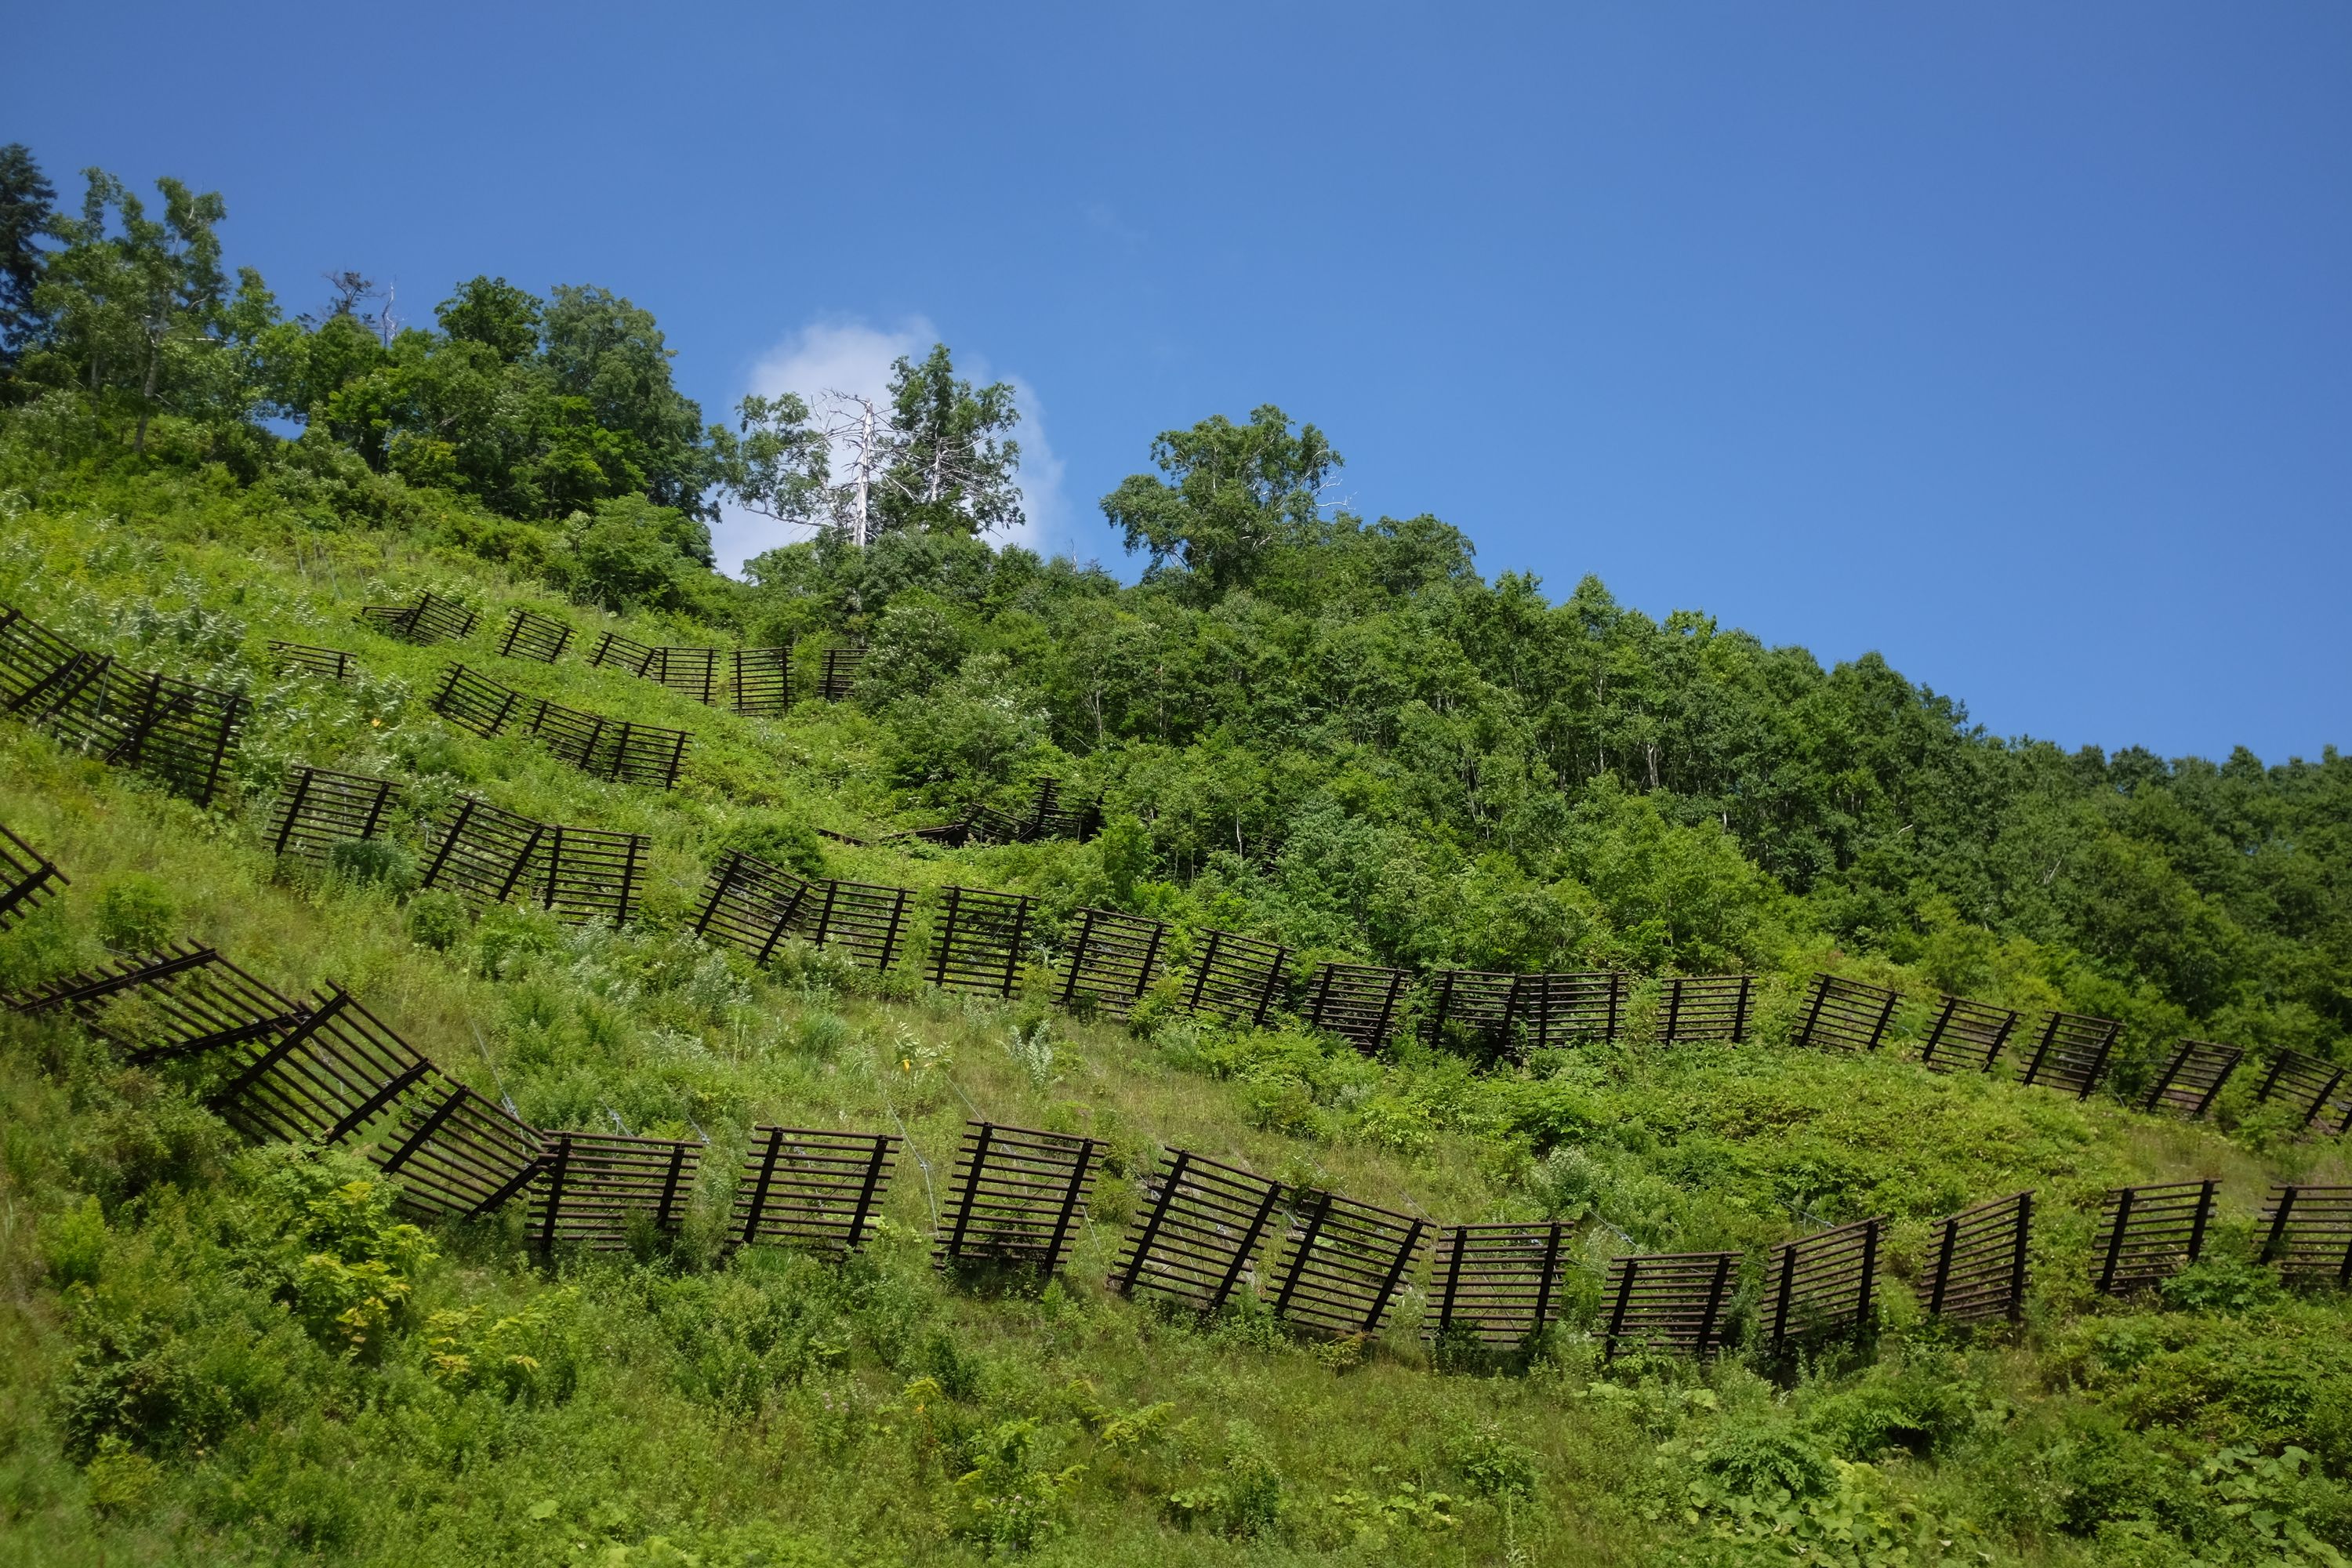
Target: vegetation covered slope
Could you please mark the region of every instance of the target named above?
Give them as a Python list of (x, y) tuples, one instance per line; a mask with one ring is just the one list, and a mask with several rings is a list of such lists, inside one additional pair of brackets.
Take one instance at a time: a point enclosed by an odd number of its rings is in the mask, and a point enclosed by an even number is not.
[[(236, 1141), (179, 1068), (132, 1068), (62, 1024), (0, 1022), (0, 1558), (32, 1562), (1055, 1563), (2334, 1563), (2352, 1545), (2352, 1365), (2340, 1293), (2284, 1291), (2245, 1259), (2267, 1183), (2347, 1181), (2340, 1154), (2236, 1080), (2200, 1125), (2128, 1109), (2179, 1033), (2342, 1058), (2352, 962), (2346, 763), (2168, 763), (1998, 741), (1873, 659), (1833, 670), (1686, 615), (1654, 624), (1587, 584), (1555, 605), (1525, 578), (1479, 579), (1464, 536), (1438, 521), (1333, 519), (1314, 502), (1335, 455), (1276, 411), (1172, 433), (1105, 510), (1155, 564), (1140, 584), (972, 540), (944, 515), (772, 553), (740, 585), (698, 561), (707, 448), (677, 420), (659, 467), (586, 471), (526, 429), (478, 474), (394, 457), (420, 405), (384, 403), (380, 447), (322, 412), (407, 374), (376, 360), (321, 391), (305, 437), (278, 442), (214, 382), (41, 382), (50, 331), (0, 414), (0, 597), (85, 645), (252, 695), (233, 789), (209, 812), (0, 722), (0, 818), (61, 864), (73, 886), (0, 942), (0, 984), (15, 987), (170, 939), (207, 941), (286, 992), (337, 980), (446, 1067), (539, 1125), (709, 1138), (688, 1222), (624, 1258), (533, 1257), (517, 1215), (415, 1231), (363, 1162)], [(1173, 1146), (1444, 1221), (1562, 1219), (1578, 1256), (1563, 1327), (1521, 1355), (1488, 1360), (1424, 1341), (1425, 1276), (1372, 1340), (1295, 1340), (1255, 1298), (1206, 1324), (1118, 1300), (1102, 1283), (1151, 1164)], [(1306, 966), (1324, 957), (1529, 970), (1621, 965), (1643, 976), (1622, 1040), (1488, 1068), (1402, 1041), (1376, 1060), (1297, 1026), (1229, 1030), (1152, 1001), (1131, 1031), (1046, 1006), (1043, 967), (1087, 903), (1279, 937)], [(285, 769), (305, 761), (404, 780), (420, 813), (467, 790), (538, 818), (647, 834), (654, 856), (641, 919), (616, 932), (414, 893), (413, 857), (354, 856), (321, 878), (276, 865), (258, 828)], [(832, 877), (1030, 891), (1045, 911), (1021, 998), (981, 1004), (794, 947), (761, 972), (690, 935), (706, 869), (730, 847)], [(2129, 1026), (2114, 1089), (2080, 1103), (2008, 1080), (1789, 1048), (1796, 986), (1816, 966), (1901, 987), (2107, 1015)], [(419, 649), (353, 626), (353, 608), (433, 589), (499, 618), (516, 605), (655, 642), (788, 642), (805, 687), (816, 645), (847, 632), (872, 646), (856, 700), (741, 720), (616, 671), (499, 660), (488, 640)], [(929, 1268), (929, 1230), (961, 1122), (973, 1116), (1100, 1137), (1111, 1158), (1069, 1267), (1045, 1283), (945, 1281)], [(875, 1246), (844, 1267), (723, 1242), (733, 1169), (755, 1122), (904, 1130), (911, 1146)], [(454, 658), (572, 706), (695, 732), (682, 787), (664, 795), (589, 780), (526, 742), (453, 731), (422, 702)], [(1757, 1335), (1763, 1249), (1828, 1222), (1890, 1216), (1883, 1325), (1873, 1344), (1778, 1363)], [(1710, 1365), (1599, 1355), (1593, 1311), (1612, 1254), (1738, 1249), (1736, 1347)], [(1907, 1295), (1935, 1217), (2028, 1186), (2041, 1194), (2031, 1307), (2020, 1330), (1961, 1339), (1923, 1320)], [(2093, 1215), (2110, 1185), (2199, 1176), (2224, 1183), (2209, 1262), (2127, 1301), (2089, 1289)], [(1097, 840), (959, 849), (839, 841), (1015, 798), (1045, 773), (1107, 799)], [(1656, 979), (1733, 967), (1768, 976), (1756, 1038), (1738, 1048), (1656, 1043)], [(336, 685), (274, 670), (271, 637), (355, 649), (363, 673)], [(562, 371), (538, 324), (505, 363), (536, 386)], [(565, 409), (590, 448), (625, 451), (625, 414)], [(302, 327), (303, 364), (344, 327)]]

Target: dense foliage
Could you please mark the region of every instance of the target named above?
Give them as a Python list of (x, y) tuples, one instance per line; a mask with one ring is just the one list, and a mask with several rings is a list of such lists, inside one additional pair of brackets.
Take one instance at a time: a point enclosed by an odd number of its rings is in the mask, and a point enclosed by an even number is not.
[[(686, 1226), (620, 1258), (531, 1257), (515, 1217), (418, 1231), (364, 1162), (236, 1142), (183, 1069), (130, 1067), (61, 1024), (0, 1025), (0, 1536), (26, 1561), (335, 1561), (853, 1564), (1028, 1555), (1038, 1562), (2341, 1563), (2352, 1547), (2352, 1379), (2341, 1294), (2289, 1292), (2244, 1260), (2266, 1182), (2347, 1180), (2342, 1157), (2234, 1084), (2201, 1127), (2127, 1108), (2151, 1058), (2181, 1032), (2344, 1058), (2352, 1008), (2352, 787), (2346, 763), (2109, 756), (1992, 737), (1873, 658), (1834, 669), (1686, 613), (1654, 622), (1587, 580), (1556, 603), (1523, 574), (1484, 579), (1454, 527), (1330, 511), (1331, 441), (1271, 407), (1167, 434), (1103, 509), (1150, 563), (1139, 584), (975, 538), (1010, 502), (1009, 407), (937, 355), (902, 367), (863, 548), (832, 529), (730, 581), (708, 569), (707, 510), (730, 491), (792, 516), (833, 516), (824, 444), (800, 399), (767, 399), (717, 432), (674, 390), (653, 319), (604, 290), (461, 285), (427, 331), (367, 316), (356, 280), (321, 321), (284, 321), (257, 278), (223, 272), (219, 200), (166, 185), (160, 219), (103, 176), (80, 218), (58, 219), (30, 160), (0, 153), (0, 596), (89, 646), (248, 692), (256, 710), (228, 798), (203, 813), (13, 722), (0, 727), (0, 817), (68, 868), (71, 889), (0, 942), (0, 986), (168, 939), (209, 941), (287, 989), (341, 980), (439, 1060), (540, 1124), (710, 1138)], [(1620, 965), (1643, 975), (1623, 1042), (1487, 1068), (1404, 1042), (1375, 1060), (1300, 1027), (1213, 1028), (1154, 998), (1129, 1030), (1048, 1012), (1041, 972), (1006, 1005), (956, 999), (795, 946), (761, 972), (690, 934), (703, 870), (727, 848), (872, 882), (1022, 888), (1042, 899), (1039, 960), (1084, 902), (1275, 935), (1317, 957), (1520, 969)], [(1559, 1218), (1579, 1257), (1564, 1331), (1508, 1358), (1422, 1341), (1419, 1295), (1372, 1341), (1291, 1342), (1255, 1300), (1204, 1324), (1118, 1302), (1099, 1287), (1158, 1151), (1177, 1145), (1445, 1220)], [(744, 721), (614, 670), (513, 664), (501, 678), (585, 709), (695, 731), (683, 786), (663, 796), (585, 779), (529, 745), (449, 730), (420, 702), (449, 657), (353, 628), (352, 607), (433, 588), (499, 617), (516, 605), (654, 642), (788, 642), (804, 688), (817, 646), (849, 634), (871, 645), (856, 700)], [(259, 829), (278, 779), (299, 761), (402, 779), (420, 813), (467, 788), (534, 816), (647, 834), (653, 879), (635, 925), (580, 931), (414, 891), (413, 838), (310, 875), (277, 866)], [(2130, 1026), (2118, 1091), (2079, 1103), (2007, 1082), (1787, 1049), (1794, 985), (1817, 964), (1901, 986), (2106, 1014)], [(1044, 1287), (957, 1288), (931, 1273), (923, 1236), (961, 1121), (980, 1110), (1003, 1121), (1092, 1132), (1112, 1153), (1074, 1265)], [(879, 1244), (847, 1268), (724, 1244), (729, 1185), (753, 1122), (903, 1128), (913, 1146)], [(1874, 1345), (1776, 1363), (1754, 1334), (1759, 1251), (1822, 1223), (1889, 1216), (1887, 1314)], [(1745, 1252), (1736, 1352), (1709, 1367), (1599, 1360), (1590, 1316), (1611, 1253), (1714, 1247)], [(2029, 1185), (2043, 1204), (2028, 1322), (1969, 1341), (1922, 1321), (1902, 1286), (1937, 1215)], [(2228, 1197), (2209, 1262), (2135, 1300), (2101, 1300), (2086, 1284), (2093, 1212), (2110, 1184), (2218, 1175)], [(1045, 773), (1108, 801), (1098, 839), (981, 849), (841, 841), (1019, 796)], [(1758, 1043), (1737, 1050), (1658, 1047), (1647, 976), (1735, 967), (1766, 976)], [(273, 668), (268, 637), (356, 647), (364, 672), (338, 685)]]

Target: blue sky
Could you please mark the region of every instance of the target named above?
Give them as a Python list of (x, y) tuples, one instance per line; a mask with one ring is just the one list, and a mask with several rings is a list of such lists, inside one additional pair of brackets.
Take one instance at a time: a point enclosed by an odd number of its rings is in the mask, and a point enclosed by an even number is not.
[(143, 184), (166, 172), (227, 195), (231, 258), (260, 267), (291, 309), (316, 308), (329, 268), (392, 279), (416, 321), (462, 277), (604, 284), (658, 314), (685, 385), (713, 418), (750, 387), (857, 377), (932, 334), (1024, 395), (1038, 542), (1118, 562), (1094, 500), (1145, 463), (1157, 430), (1270, 401), (1324, 427), (1349, 459), (1344, 491), (1368, 514), (1433, 511), (1473, 535), (1486, 570), (1532, 569), (1559, 594), (1588, 571), (1652, 615), (1689, 607), (1834, 662), (1874, 648), (2000, 733), (2217, 755), (2242, 743), (2271, 762), (2352, 741), (2352, 6), (2312, 5), (1349, 6), (441, 6), (383, 13), (267, 5), (17, 7), (0, 138), (27, 141), (63, 189), (90, 163)]

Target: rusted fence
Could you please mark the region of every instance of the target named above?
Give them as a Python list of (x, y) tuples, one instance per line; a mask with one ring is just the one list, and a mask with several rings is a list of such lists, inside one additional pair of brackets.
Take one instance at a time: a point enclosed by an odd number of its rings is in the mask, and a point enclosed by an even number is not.
[(1968, 1070), (1990, 1071), (2021, 1019), (2018, 1011), (1946, 994), (1941, 996), (1937, 1011), (1922, 1045), (1921, 1064), (1937, 1071)]
[(1319, 967), (1310, 993), (1309, 1021), (1312, 1026), (1336, 1034), (1367, 1054), (1377, 1053), (1387, 1042), (1410, 979), (1406, 971), (1372, 965), (1325, 963)]
[(432, 1064), (342, 989), (331, 984), (309, 1001), (294, 1026), (224, 1044), (228, 1076), (208, 1097), (231, 1126), (256, 1142), (275, 1140), (334, 1146), (362, 1134), (433, 1070)]
[(836, 702), (847, 700), (851, 696), (869, 650), (863, 645), (828, 647), (822, 650), (818, 694), (824, 700)]
[(896, 961), (905, 936), (910, 893), (903, 889), (835, 880), (813, 883), (742, 852), (731, 852), (712, 872), (697, 925), (698, 934), (729, 946), (764, 965), (786, 937), (842, 950), (856, 962), (887, 971)]
[(0, 826), (0, 932), (12, 928), (53, 896), (57, 889), (68, 885), (69, 879), (33, 847), (5, 826)]
[(2198, 1261), (2212, 1215), (2219, 1182), (2207, 1180), (2118, 1188), (2109, 1191), (2104, 1203), (2095, 1250), (2095, 1284), (2101, 1292), (2122, 1294), (2159, 1283)]
[(1604, 1288), (1603, 1310), (1604, 1358), (1612, 1359), (1629, 1351), (1660, 1351), (1704, 1357), (1724, 1347), (1728, 1327), (1727, 1311), (1736, 1287), (1740, 1257), (1736, 1251), (1690, 1254), (1619, 1256), (1611, 1260)]
[(1729, 974), (1669, 977), (1664, 984), (1658, 1017), (1659, 1037), (1663, 1043), (1744, 1043), (1753, 1015), (1756, 975), (1738, 973)]
[(1885, 1039), (1901, 997), (1894, 989), (1817, 972), (1805, 1001), (1801, 1016), (1792, 1042), (1802, 1047), (1864, 1053), (1876, 1049)]
[(1181, 1149), (1165, 1152), (1155, 1176), (1143, 1184), (1147, 1205), (1134, 1215), (1108, 1284), (1124, 1297), (1147, 1292), (1211, 1314), (1230, 1300), (1255, 1256), (1281, 1199), (1280, 1184)]
[(1078, 927), (1069, 944), (1059, 1000), (1064, 1007), (1088, 1005), (1117, 1017), (1126, 1018), (1138, 1000), (1160, 976), (1167, 928), (1164, 921), (1090, 908), (1077, 910)]
[(478, 621), (478, 613), (441, 595), (425, 591), (414, 604), (404, 605), (363, 605), (358, 617), (365, 624), (388, 637), (419, 645), (461, 640), (470, 636)]
[(347, 680), (357, 665), (357, 656), (342, 650), (271, 639), (266, 646), (273, 665), (281, 671), (293, 670), (340, 682)]
[(1559, 1315), (1563, 1273), (1575, 1234), (1573, 1226), (1553, 1223), (1452, 1225), (1439, 1234), (1432, 1280), (1435, 1311), (1424, 1322), (1424, 1337), (1440, 1340), (1461, 1334), (1493, 1347), (1522, 1346)]
[(524, 900), (572, 924), (605, 921), (618, 926), (633, 917), (647, 842), (644, 836), (541, 823), (469, 796), (454, 803), (433, 832), (421, 883), (425, 889), (446, 889), (481, 905)]
[(790, 707), (789, 650), (782, 647), (740, 647), (730, 649), (687, 646), (653, 646), (610, 631), (602, 635), (589, 659), (592, 666), (621, 668), (710, 706), (726, 706), (742, 715), (775, 716)]
[(1184, 1004), (1191, 1011), (1209, 1013), (1234, 1022), (1261, 1026), (1279, 997), (1287, 950), (1280, 945), (1213, 929), (1197, 931), (1198, 942), (1184, 986)]
[(938, 922), (934, 926), (927, 977), (940, 988), (1012, 996), (1017, 982), (1022, 946), (1035, 900), (1026, 896), (951, 886), (942, 889)]
[(393, 826), (403, 795), (399, 785), (389, 781), (302, 765), (289, 773), (266, 828), (274, 853), (321, 865), (326, 864), (336, 843), (375, 839)]
[(838, 1258), (862, 1247), (870, 1233), (878, 1205), (893, 1176), (900, 1139), (894, 1134), (818, 1131), (762, 1124), (755, 1127), (734, 1194), (729, 1237), (737, 1246), (772, 1245), (794, 1247)]
[(564, 621), (519, 606), (512, 610), (500, 638), (499, 652), (504, 656), (552, 664), (560, 659), (575, 634), (573, 628)]
[(2296, 1184), (2273, 1185), (2261, 1216), (2263, 1238), (2259, 1260), (2275, 1267), (2283, 1278), (2333, 1281), (2338, 1285), (2352, 1285), (2352, 1186)]
[(201, 1053), (257, 1038), (275, 1037), (299, 1025), (308, 1009), (239, 968), (209, 947), (177, 942), (149, 953), (110, 958), (96, 969), (57, 979), (8, 995), (5, 1005), (21, 1014), (62, 1013), (136, 1064)]
[(605, 1252), (628, 1250), (639, 1225), (658, 1235), (675, 1234), (698, 1173), (704, 1147), (698, 1142), (604, 1133), (557, 1131), (543, 1134), (538, 1178), (530, 1184), (530, 1234), (543, 1257), (561, 1244)]
[(2352, 1127), (2352, 1098), (2342, 1093), (2347, 1080), (2347, 1068), (2293, 1049), (2281, 1049), (2273, 1058), (2255, 1095), (2258, 1104), (2277, 1100), (2299, 1114), (2303, 1128), (2315, 1127), (2338, 1137)]
[(1930, 1315), (1963, 1324), (2000, 1316), (2014, 1321), (2021, 1318), (2026, 1288), (2033, 1195), (2029, 1190), (1972, 1207), (1938, 1222), (1934, 1256), (1915, 1287), (1922, 1306)]
[(2245, 1055), (2241, 1047), (2183, 1038), (2142, 1100), (2142, 1109), (2152, 1113), (2164, 1106), (2181, 1111), (2193, 1120), (2202, 1119)]
[(89, 653), (11, 608), (0, 610), (0, 710), (48, 729), (61, 743), (112, 764), (142, 772), (201, 805), (211, 805), (250, 710), (243, 694), (222, 691), (157, 672), (140, 672), (109, 656)]
[(616, 782), (665, 789), (675, 787), (690, 736), (684, 731), (615, 720), (528, 696), (458, 664), (451, 666), (429, 705), (448, 721), (486, 739), (514, 730), (532, 735), (552, 755), (591, 775)]
[(2042, 1084), (2087, 1099), (2102, 1081), (2121, 1027), (2116, 1021), (2054, 1011), (2045, 1020), (2020, 1080), (2026, 1085)]
[(1049, 776), (1039, 781), (1035, 801), (1015, 812), (977, 803), (950, 822), (915, 829), (908, 836), (950, 847), (1040, 841), (1057, 838), (1089, 839), (1099, 830), (1101, 796), (1074, 807), (1064, 799), (1058, 781)]
[(423, 1092), (406, 1099), (393, 1126), (368, 1149), (368, 1156), (380, 1169), (401, 1183), (403, 1210), (424, 1218), (467, 1217), (489, 1213), (522, 1191), (541, 1169), (541, 1135), (505, 1109), (436, 1070)]
[(1427, 1242), (1427, 1222), (1320, 1189), (1309, 1188), (1293, 1194), (1291, 1217), (1272, 1277), (1271, 1306), (1277, 1316), (1297, 1328), (1340, 1336), (1376, 1333)]
[(1785, 1354), (1792, 1345), (1844, 1335), (1864, 1337), (1874, 1329), (1874, 1295), (1880, 1248), (1885, 1220), (1874, 1217), (1832, 1228), (1775, 1247), (1767, 1271), (1764, 1300), (1767, 1334), (1774, 1355)]
[(977, 1121), (968, 1123), (958, 1154), (946, 1206), (938, 1216), (933, 1261), (941, 1268), (976, 1261), (1030, 1267), (1048, 1275), (1055, 1268), (1086, 1212), (1100, 1145), (1087, 1138)]

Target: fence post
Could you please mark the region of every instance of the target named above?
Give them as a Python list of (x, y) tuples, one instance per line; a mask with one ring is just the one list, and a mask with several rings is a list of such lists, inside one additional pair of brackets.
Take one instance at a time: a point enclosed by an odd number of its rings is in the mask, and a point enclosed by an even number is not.
[(782, 1127), (770, 1127), (768, 1144), (762, 1155), (739, 1246), (753, 1245), (782, 1146)]
[(2114, 1226), (2103, 1263), (2098, 1287), (2102, 1292), (2110, 1292), (2126, 1230), (2136, 1189), (2126, 1187), (2119, 1190), (2119, 1196)]

